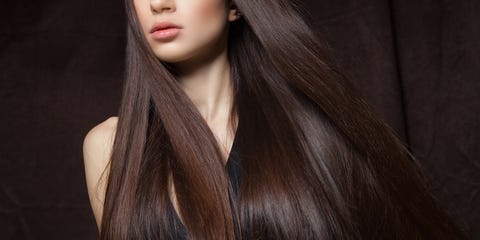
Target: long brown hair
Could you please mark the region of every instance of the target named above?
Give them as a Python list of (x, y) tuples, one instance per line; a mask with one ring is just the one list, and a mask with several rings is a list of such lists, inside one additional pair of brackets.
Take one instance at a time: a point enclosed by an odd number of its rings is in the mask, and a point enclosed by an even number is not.
[[(206, 122), (177, 82), (174, 69), (168, 64), (158, 60), (149, 47), (140, 27), (131, 0), (125, 0), (127, 19), (127, 42), (125, 80), (117, 127), (109, 169), (101, 229), (101, 239), (171, 239), (175, 230), (166, 215), (167, 207), (170, 203), (169, 184), (174, 184), (181, 216), (191, 239), (235, 239), (235, 228), (240, 239), (462, 239), (466, 236), (453, 222), (428, 191), (420, 165), (391, 128), (377, 116), (326, 53), (325, 48), (292, 2), (281, 0), (233, 1), (244, 18), (230, 24), (228, 44), (228, 57), (234, 92), (234, 99), (230, 123), (232, 127), (237, 126), (236, 139), (242, 161), (243, 175), (238, 203), (230, 206), (228, 194), (232, 192), (218, 143)], [(232, 214), (240, 219), (235, 227)], [(231, 2), (226, 0), (226, 9)]]

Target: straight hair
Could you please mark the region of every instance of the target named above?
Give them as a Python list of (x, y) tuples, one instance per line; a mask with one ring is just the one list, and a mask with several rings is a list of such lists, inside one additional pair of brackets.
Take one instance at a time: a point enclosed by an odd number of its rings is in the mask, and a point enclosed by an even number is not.
[[(396, 134), (375, 112), (339, 69), (301, 14), (296, 3), (285, 0), (233, 1), (242, 15), (241, 19), (230, 24), (228, 35), (228, 55), (234, 98), (229, 123), (236, 139), (243, 170), (238, 202), (230, 205), (229, 195), (232, 191), (219, 146), (209, 126), (179, 84), (175, 70), (170, 64), (160, 61), (151, 50), (142, 32), (131, 0), (125, 0), (127, 19), (127, 37), (125, 77), (112, 153), (109, 163), (103, 215), (100, 234), (100, 239), (172, 239), (177, 228), (167, 217), (168, 207), (172, 205), (170, 188), (174, 185), (181, 218), (191, 239), (246, 239), (466, 239), (465, 235), (430, 193), (419, 163)], [(225, 0), (225, 9), (229, 8), (230, 0)]]

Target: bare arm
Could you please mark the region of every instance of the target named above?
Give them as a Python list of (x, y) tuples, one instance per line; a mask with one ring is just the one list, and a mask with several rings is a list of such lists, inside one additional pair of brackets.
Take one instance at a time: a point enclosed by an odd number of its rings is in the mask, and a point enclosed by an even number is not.
[[(111, 155), (114, 136), (116, 131), (117, 117), (111, 117), (92, 128), (86, 135), (83, 142), (83, 153), (85, 172), (86, 181), (90, 203), (96, 222), (99, 232), (101, 231), (101, 224), (105, 194), (106, 181), (109, 169), (106, 168)], [(103, 176), (101, 175), (104, 170), (106, 171)]]

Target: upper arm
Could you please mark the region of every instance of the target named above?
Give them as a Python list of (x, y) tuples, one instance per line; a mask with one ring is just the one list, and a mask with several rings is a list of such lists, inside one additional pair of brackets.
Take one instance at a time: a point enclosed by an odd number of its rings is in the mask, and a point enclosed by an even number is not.
[[(90, 202), (99, 231), (100, 233), (101, 222), (103, 211), (103, 207), (105, 195), (106, 180), (108, 175), (107, 165), (111, 156), (114, 137), (116, 131), (117, 117), (111, 117), (92, 128), (86, 135), (83, 142), (83, 153), (85, 173), (87, 188)], [(104, 176), (101, 173), (105, 170)]]

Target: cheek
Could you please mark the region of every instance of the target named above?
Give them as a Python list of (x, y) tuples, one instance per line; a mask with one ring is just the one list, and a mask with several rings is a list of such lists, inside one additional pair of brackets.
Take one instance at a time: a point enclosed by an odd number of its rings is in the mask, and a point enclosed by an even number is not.
[(133, 3), (134, 9), (137, 15), (138, 20), (141, 27), (144, 33), (148, 33), (150, 29), (151, 26), (149, 25), (150, 23), (149, 21), (151, 17), (150, 15), (151, 15), (148, 2), (144, 0), (134, 0)]
[(190, 23), (195, 27), (196, 31), (208, 30), (213, 31), (218, 30), (218, 28), (223, 27), (224, 17), (223, 1), (215, 0), (199, 0), (194, 3), (189, 5), (191, 6), (187, 6), (189, 18), (191, 19)]
[(199, 1), (197, 7), (193, 8), (192, 9), (193, 14), (205, 19), (214, 18), (218, 17), (220, 14), (220, 5), (218, 1), (210, 1), (206, 0), (208, 1)]

